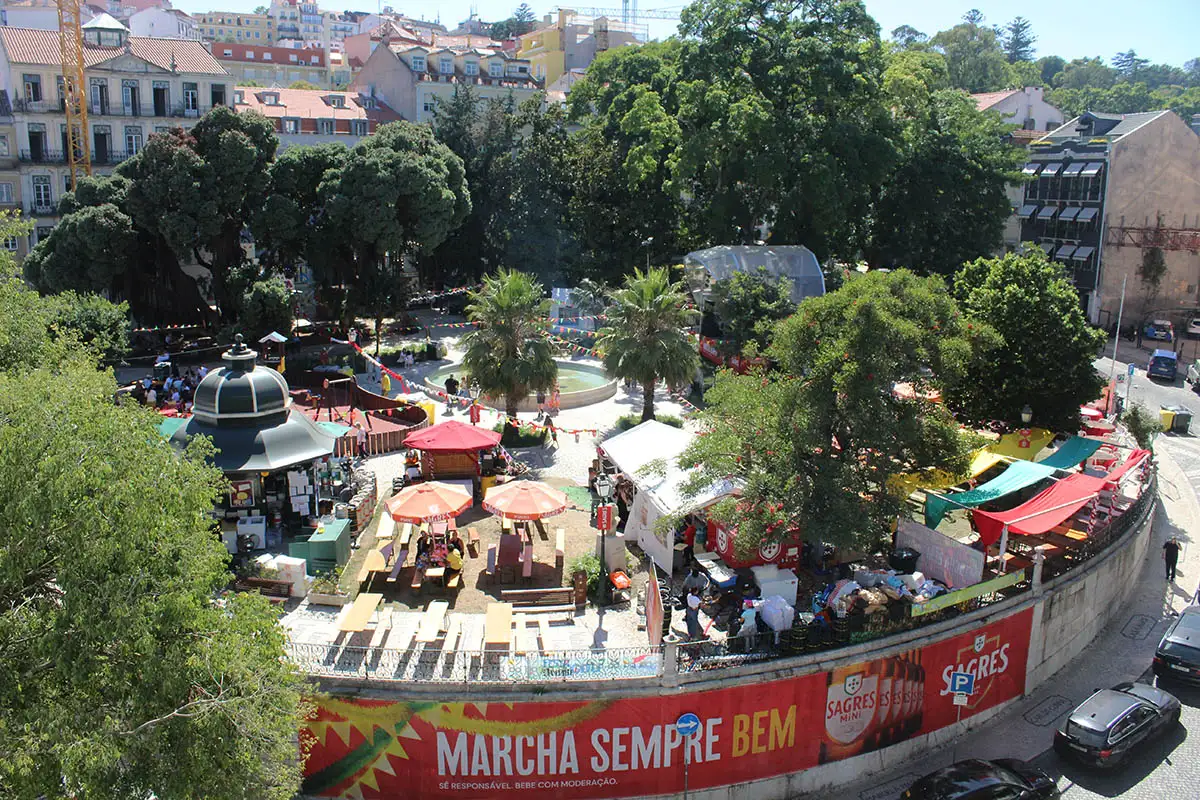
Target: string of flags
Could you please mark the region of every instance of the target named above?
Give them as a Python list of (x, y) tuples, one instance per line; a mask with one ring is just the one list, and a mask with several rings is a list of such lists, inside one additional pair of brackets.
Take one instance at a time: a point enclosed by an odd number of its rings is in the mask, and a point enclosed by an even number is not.
[(130, 333), (147, 333), (164, 331), (181, 330), (198, 329), (204, 326), (200, 324), (171, 324), (162, 326), (132, 328)]
[(602, 358), (602, 355), (598, 349), (594, 348), (588, 348), (547, 333), (546, 338), (553, 343), (572, 353), (590, 356), (596, 358)]
[(467, 285), (437, 292), (429, 293), (412, 297), (409, 302), (412, 303), (423, 303), (472, 291), (479, 287), (475, 285)]
[[(599, 429), (572, 429), (551, 425), (543, 425), (530, 421), (512, 417), (479, 404), (474, 398), (450, 395), (438, 389), (422, 386), (415, 389), (431, 394), (444, 401), (468, 409), (471, 413), (472, 422), (479, 422), (482, 412), (486, 411), (500, 420), (507, 420), (520, 427), (530, 428), (536, 431), (553, 429), (559, 433), (575, 436), (577, 441), (580, 434), (598, 435)], [(405, 378), (387, 367), (367, 353), (357, 343), (338, 342), (348, 344), (367, 361), (389, 377), (399, 382), (401, 392), (406, 394), (413, 393), (410, 389), (410, 385)]]

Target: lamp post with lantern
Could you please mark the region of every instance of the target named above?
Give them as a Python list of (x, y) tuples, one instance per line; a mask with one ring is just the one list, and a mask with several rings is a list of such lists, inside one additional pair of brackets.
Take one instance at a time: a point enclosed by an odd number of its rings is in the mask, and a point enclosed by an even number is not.
[(613, 508), (609, 501), (612, 496), (615, 487), (611, 478), (606, 473), (602, 472), (596, 476), (594, 483), (595, 490), (600, 500), (596, 515), (597, 525), (601, 533), (600, 550), (601, 572), (598, 601), (601, 606), (607, 606), (609, 595), (608, 586), (610, 582), (606, 558), (606, 544), (607, 532), (613, 525)]

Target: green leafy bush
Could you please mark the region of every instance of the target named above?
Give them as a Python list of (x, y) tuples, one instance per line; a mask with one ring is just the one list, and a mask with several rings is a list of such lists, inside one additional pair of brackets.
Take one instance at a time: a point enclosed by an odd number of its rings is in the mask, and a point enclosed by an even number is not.
[[(641, 414), (630, 414), (619, 417), (616, 423), (616, 427), (618, 431), (625, 431), (637, 426), (642, 422)], [(670, 415), (660, 415), (656, 414), (655, 419), (660, 422), (678, 428), (683, 428), (683, 420), (678, 417)]]
[(1151, 449), (1155, 438), (1162, 429), (1160, 418), (1140, 404), (1133, 404), (1124, 410), (1121, 420), (1130, 433), (1135, 439), (1139, 447), (1146, 449)]
[(513, 426), (500, 422), (495, 425), (492, 430), (502, 434), (501, 444), (505, 447), (510, 448), (532, 447), (544, 445), (547, 435), (547, 429), (533, 429), (526, 426)]
[(601, 576), (601, 563), (596, 553), (585, 553), (576, 557), (569, 562), (567, 573), (573, 579), (574, 573), (582, 571), (587, 575), (587, 591), (590, 598), (594, 599), (598, 598)]

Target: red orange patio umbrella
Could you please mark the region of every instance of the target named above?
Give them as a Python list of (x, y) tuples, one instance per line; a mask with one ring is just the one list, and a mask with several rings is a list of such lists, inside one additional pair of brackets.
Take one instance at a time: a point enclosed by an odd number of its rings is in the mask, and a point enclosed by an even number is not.
[(565, 493), (538, 481), (518, 481), (499, 485), (489, 488), (484, 499), (484, 509), (499, 516), (515, 520), (536, 520), (556, 515), (566, 510), (570, 503)]
[(459, 486), (435, 481), (408, 486), (386, 501), (386, 509), (397, 522), (419, 523), (446, 520), (457, 516), (472, 505), (472, 496)]

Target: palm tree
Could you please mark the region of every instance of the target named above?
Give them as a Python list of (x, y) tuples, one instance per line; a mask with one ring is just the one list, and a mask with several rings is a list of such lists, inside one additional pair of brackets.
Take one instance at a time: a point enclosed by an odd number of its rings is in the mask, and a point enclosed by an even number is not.
[(505, 410), (509, 416), (516, 417), (518, 402), (532, 391), (551, 389), (557, 377), (557, 364), (554, 358), (554, 348), (546, 336), (544, 327), (550, 304), (540, 283), (524, 272), (501, 270), (496, 275), (485, 277), (482, 289), (472, 293), (466, 311), (468, 318), (478, 326), (464, 337), (466, 347), (463, 366), (485, 395), (505, 398)]
[(624, 287), (612, 292), (612, 304), (607, 311), (607, 325), (601, 330), (597, 346), (602, 352), (605, 367), (609, 374), (622, 379), (637, 380), (643, 387), (644, 399), (642, 422), (654, 418), (654, 388), (658, 380), (664, 379), (669, 386), (691, 381), (698, 364), (698, 352), (684, 331), (698, 319), (698, 312), (687, 307), (688, 297), (682, 283), (672, 283), (667, 268), (655, 268), (647, 271), (635, 270), (634, 275), (626, 277)]

